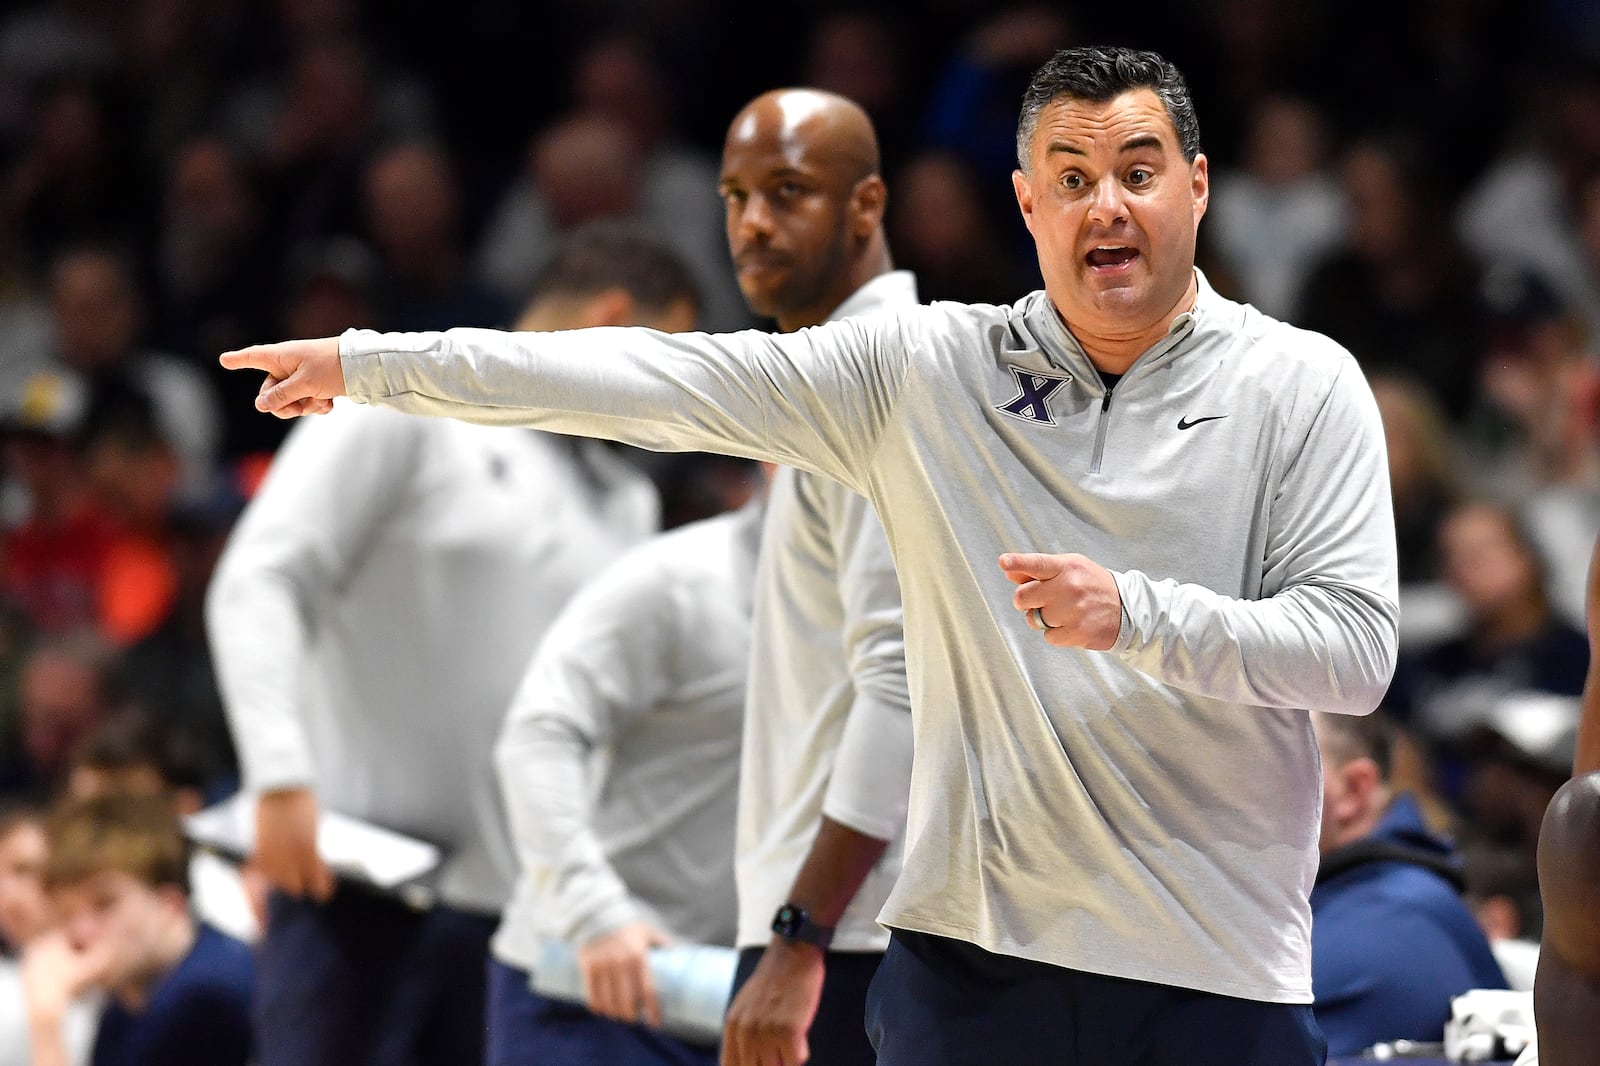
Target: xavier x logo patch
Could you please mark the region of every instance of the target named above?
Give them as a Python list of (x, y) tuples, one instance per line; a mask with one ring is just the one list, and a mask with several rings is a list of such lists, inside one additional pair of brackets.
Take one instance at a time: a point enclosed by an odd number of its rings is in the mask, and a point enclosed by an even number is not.
[(1017, 418), (1047, 425), (1056, 425), (1055, 420), (1049, 406), (1049, 400), (1058, 390), (1072, 380), (1070, 375), (1062, 377), (1040, 374), (1012, 365), (1008, 365), (1018, 387), (1018, 395), (1006, 403), (997, 406), (997, 410)]

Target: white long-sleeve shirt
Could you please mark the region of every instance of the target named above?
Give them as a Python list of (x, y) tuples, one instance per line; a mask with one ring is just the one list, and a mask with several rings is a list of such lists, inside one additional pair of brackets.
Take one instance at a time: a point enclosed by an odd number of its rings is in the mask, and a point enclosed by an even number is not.
[[(876, 920), (900, 870), (910, 777), (912, 738), (900, 591), (887, 540), (871, 504), (855, 491), (817, 473), (783, 467), (772, 483), (758, 569), (738, 827), (739, 947), (766, 945), (775, 911), (785, 903), (825, 815), (851, 829), (890, 842), (836, 923), (833, 951), (883, 951), (889, 934)], [(873, 278), (837, 308), (829, 320), (917, 305), (914, 276), (901, 270)]]
[(672, 530), (627, 552), (577, 593), (550, 628), (516, 693), (496, 750), (496, 762), (522, 870), (514, 900), (495, 939), (496, 957), (524, 971), (536, 968), (544, 936), (580, 945), (635, 921), (648, 921), (673, 937), (693, 943), (732, 945), (734, 926), (733, 845), (755, 569), (762, 507), (754, 501), (741, 510)]
[[(1307, 709), (1363, 715), (1377, 705), (1392, 675), (1397, 639), (1396, 553), (1385, 449), (1376, 405), (1354, 359), (1336, 343), (1221, 297), (1200, 277), (1197, 303), (1119, 379), (1113, 397), (1043, 291), (1005, 307), (945, 303), (847, 319), (790, 334), (665, 335), (635, 328), (534, 335), (477, 330), (382, 335), (352, 330), (340, 342), (345, 383), (351, 397), (416, 413), (567, 429), (667, 450), (721, 450), (794, 465), (836, 478), (873, 500), (894, 554), (904, 601), (915, 749), (903, 871), (881, 916), (888, 925), (963, 939), (989, 950), (1065, 967), (1262, 1001), (1311, 1002), (1309, 893), (1316, 867), (1322, 776)], [(1028, 627), (995, 560), (1004, 551), (1080, 552), (1111, 570), (1124, 604), (1123, 627), (1110, 651), (1054, 648)]]
[(496, 914), (507, 900), (515, 867), (492, 762), (492, 749), (511, 697), (541, 634), (583, 579), (655, 528), (657, 508), (653, 487), (599, 444), (543, 434), (418, 420), (340, 403), (335, 413), (296, 427), (231, 536), (208, 595), (208, 626), (216, 668), (248, 789), (261, 790), (310, 785), (324, 807), (433, 841), (447, 853), (438, 889), (445, 903)]

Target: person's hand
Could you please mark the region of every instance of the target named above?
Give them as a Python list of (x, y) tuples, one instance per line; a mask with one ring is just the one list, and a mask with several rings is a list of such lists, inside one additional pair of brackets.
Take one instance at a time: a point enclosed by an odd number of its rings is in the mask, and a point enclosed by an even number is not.
[(763, 954), (752, 975), (730, 1005), (725, 1021), (720, 1066), (800, 1066), (810, 1060), (807, 1034), (819, 1006), (825, 975), (824, 953), (814, 946), (775, 939)]
[(345, 395), (345, 383), (339, 356), (339, 338), (312, 339), (253, 346), (225, 353), (220, 358), (221, 365), (228, 370), (258, 369), (267, 375), (256, 400), (256, 409), (286, 419), (308, 414), (324, 414), (332, 410), (334, 397)]
[(317, 852), (318, 804), (314, 793), (309, 788), (292, 788), (265, 792), (258, 797), (256, 815), (257, 832), (254, 860), (261, 873), (272, 886), (292, 896), (310, 898), (325, 903), (333, 894), (335, 879)]
[(110, 966), (112, 945), (110, 937), (102, 937), (84, 950), (74, 949), (63, 929), (57, 928), (46, 932), (30, 941), (22, 952), (20, 974), (29, 1017), (35, 1022), (48, 1025), (59, 1022), (70, 1003), (105, 978)]
[(1031, 609), (1038, 609), (1034, 616), (1047, 626), (1042, 636), (1051, 645), (1107, 651), (1114, 645), (1121, 629), (1122, 601), (1114, 578), (1108, 570), (1080, 554), (1007, 553), (999, 556), (999, 564), (1008, 579), (1018, 586), (1014, 594), (1014, 607), (1025, 614)]
[(659, 1028), (661, 1021), (659, 1001), (648, 964), (649, 948), (670, 944), (670, 938), (648, 922), (638, 921), (593, 939), (578, 948), (578, 961), (583, 980), (588, 1007), (594, 1013), (631, 1024), (643, 1020), (652, 1027)]

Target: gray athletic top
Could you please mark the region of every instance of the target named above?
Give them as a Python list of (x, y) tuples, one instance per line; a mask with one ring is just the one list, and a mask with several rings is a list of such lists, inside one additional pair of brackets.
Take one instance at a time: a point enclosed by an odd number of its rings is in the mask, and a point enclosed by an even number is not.
[(525, 971), (536, 968), (546, 936), (579, 945), (641, 919), (687, 942), (732, 946), (734, 929), (734, 826), (756, 560), (763, 506), (756, 500), (738, 511), (690, 524), (643, 543), (612, 562), (573, 597), (551, 625), (517, 691), (496, 749), (496, 761), (522, 870), (517, 890), (496, 938), (496, 956)]
[(492, 749), (515, 688), (545, 628), (588, 573), (654, 530), (658, 508), (653, 485), (597, 442), (415, 419), (341, 403), (333, 414), (300, 424), (280, 449), (267, 478), (231, 534), (209, 591), (206, 620), (216, 669), (247, 787), (255, 791), (304, 786), (314, 787), (322, 807), (430, 840), (446, 853), (437, 888), (444, 903), (478, 912), (498, 913), (506, 904), (516, 867), (492, 762)]
[[(889, 934), (876, 920), (900, 870), (911, 767), (912, 737), (900, 591), (887, 541), (872, 505), (855, 491), (815, 473), (782, 466), (773, 480), (758, 565), (750, 679), (740, 787), (736, 857), (739, 902), (738, 946), (766, 945), (775, 910), (785, 902), (819, 829), (822, 816), (889, 843), (836, 923), (834, 951), (883, 951)], [(830, 320), (916, 304), (915, 281), (908, 271), (882, 274), (863, 285), (832, 313)]]
[[(604, 435), (659, 449), (720, 449), (816, 470), (867, 494), (882, 517), (902, 583), (916, 751), (903, 872), (881, 918), (889, 925), (965, 939), (990, 950), (1073, 968), (1267, 1001), (1310, 1002), (1309, 892), (1316, 866), (1322, 780), (1307, 709), (1363, 714), (1378, 704), (1392, 673), (1397, 639), (1396, 554), (1384, 442), (1376, 406), (1355, 362), (1338, 344), (1218, 296), (1201, 277), (1197, 304), (1129, 368), (1112, 397), (1042, 291), (1007, 307), (940, 304), (834, 322), (793, 334), (665, 335), (635, 328), (529, 335), (470, 329), (421, 334), (345, 333), (341, 348), (349, 395), (408, 411)], [(1079, 551), (1112, 570), (1124, 601), (1123, 628), (1110, 652), (1053, 648), (1027, 627), (995, 558), (1006, 550)]]

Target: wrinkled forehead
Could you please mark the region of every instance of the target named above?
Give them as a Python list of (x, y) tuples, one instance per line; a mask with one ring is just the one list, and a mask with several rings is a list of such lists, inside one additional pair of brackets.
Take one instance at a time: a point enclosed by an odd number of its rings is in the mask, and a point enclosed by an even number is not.
[(1032, 149), (1035, 160), (1043, 153), (1083, 152), (1095, 147), (1118, 150), (1127, 145), (1146, 145), (1153, 141), (1164, 151), (1181, 152), (1177, 130), (1164, 104), (1152, 89), (1140, 88), (1127, 91), (1107, 101), (1096, 101), (1070, 96), (1058, 96), (1041, 109), (1034, 131)]

